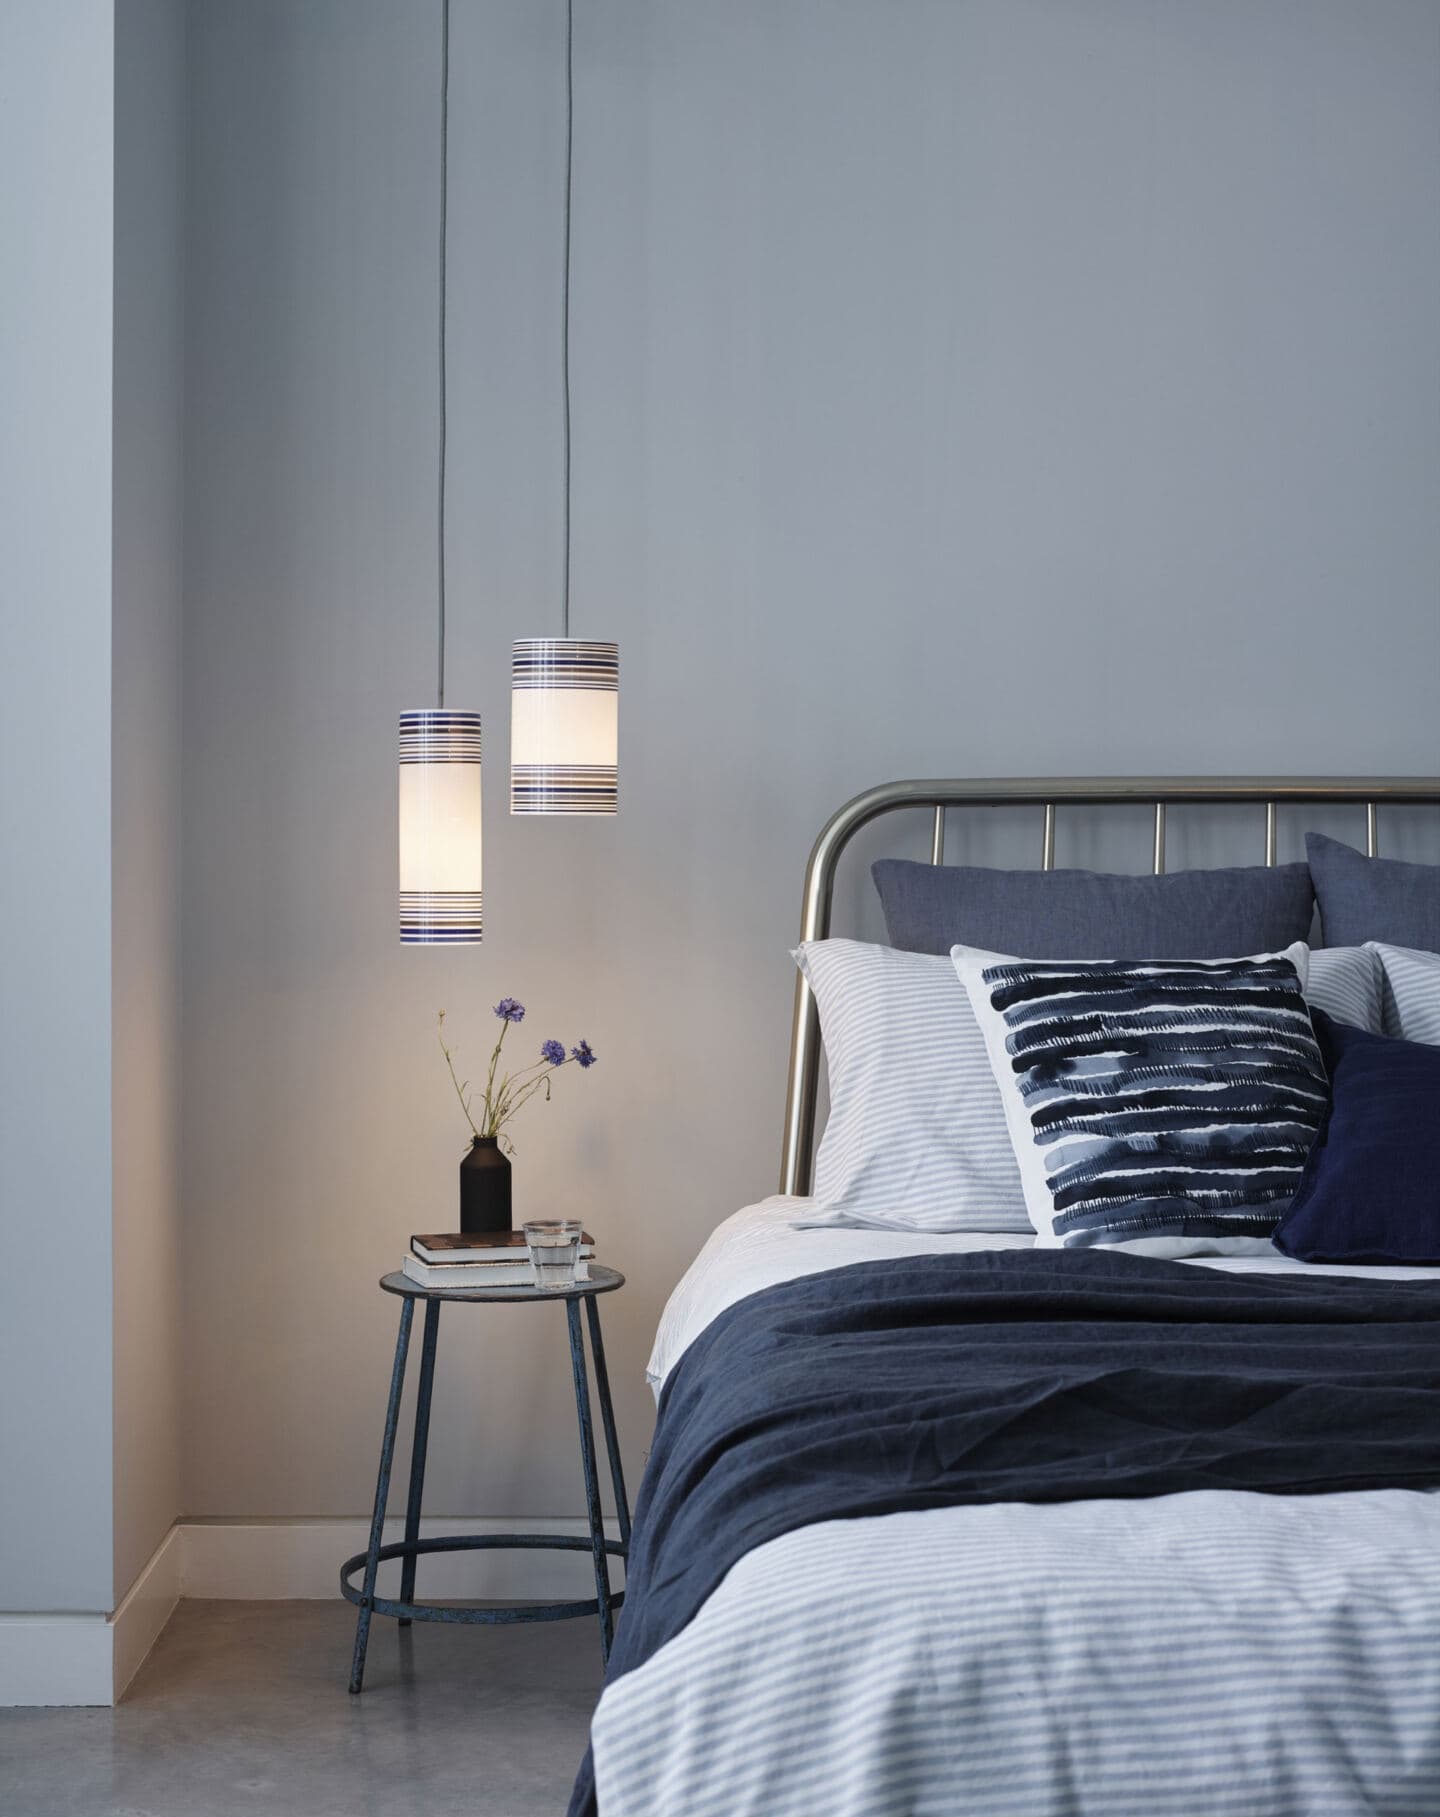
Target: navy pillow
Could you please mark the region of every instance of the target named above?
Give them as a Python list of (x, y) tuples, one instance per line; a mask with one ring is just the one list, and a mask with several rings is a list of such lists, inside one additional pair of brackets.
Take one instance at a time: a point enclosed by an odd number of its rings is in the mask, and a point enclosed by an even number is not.
[(1037, 959), (1204, 959), (1282, 950), (1309, 937), (1314, 895), (1307, 866), (1245, 867), (1144, 876), (1093, 873), (1081, 870), (1013, 871), (880, 859), (871, 867), (893, 947), (937, 955), (961, 944)]
[(1355, 1264), (1440, 1264), (1440, 1048), (1375, 1034), (1337, 1022), (1312, 1006), (1312, 1020), (1331, 1081), (1331, 1102), (1306, 1163), (1299, 1188), (1272, 1239), (1281, 1252), (1304, 1261)]
[(1369, 858), (1348, 846), (1318, 833), (1306, 835), (1307, 855), (1319, 906), (1324, 946), (1358, 946), (1374, 941), (1430, 952), (1440, 952), (1440, 867), (1395, 860)]

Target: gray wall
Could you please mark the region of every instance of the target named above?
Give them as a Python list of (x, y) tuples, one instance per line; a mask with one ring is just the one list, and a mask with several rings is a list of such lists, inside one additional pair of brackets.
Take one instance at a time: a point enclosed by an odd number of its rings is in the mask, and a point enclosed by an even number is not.
[[(9, 0), (0, 13), (0, 600), (0, 1185), (0, 1610), (107, 1610), (111, 1605), (111, 1331), (110, 772), (112, 0)], [(61, 1269), (63, 1285), (38, 1283), (41, 1266)]]
[(179, 932), (181, 593), (182, 266), (185, 14), (183, 0), (120, 0), (115, 13), (115, 148), (113, 650), (113, 947), (115, 1595), (122, 1596), (181, 1509), (179, 1449), (180, 1322), (179, 1233)]
[[(622, 640), (622, 815), (612, 823), (512, 823), (504, 812), (508, 641), (557, 627), (560, 450), (557, 375), (563, 5), (494, 0), (456, 6), (452, 87), (451, 700), (487, 714), (487, 944), (477, 952), (402, 952), (395, 940), (394, 714), (432, 698), (436, 6), (369, 0), (202, 0), (193, 19), (186, 531), (184, 958), (186, 1508), (202, 1516), (354, 1514), (367, 1506), (395, 1308), (373, 1286), (413, 1230), (450, 1221), (462, 1136), (432, 1034), (442, 1005), (473, 1064), (487, 1047), (502, 992), (531, 1005), (522, 1038), (590, 1036), (603, 1060), (517, 1129), (519, 1211), (578, 1207), (631, 1284), (605, 1311), (632, 1467), (649, 1433), (641, 1369), (661, 1301), (710, 1228), (774, 1184), (800, 866), (819, 821), (852, 791), (892, 774), (1434, 770), (1440, 651), (1440, 181), (1434, 141), (1440, 26), (1429, 0), (882, 4), (880, 0), (599, 0), (577, 9), (574, 629)], [(518, 1312), (448, 1319), (429, 1492), (436, 1513), (564, 1514), (580, 1509), (559, 1326)], [(1083, 827), (1064, 828), (1062, 862), (1102, 852)]]

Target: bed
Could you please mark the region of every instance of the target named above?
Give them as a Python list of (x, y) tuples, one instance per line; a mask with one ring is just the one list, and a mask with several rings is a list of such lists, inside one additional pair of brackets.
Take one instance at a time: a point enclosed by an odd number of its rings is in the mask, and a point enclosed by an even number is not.
[[(917, 1230), (835, 1220), (812, 1196), (820, 1028), (806, 975), (797, 988), (780, 1193), (717, 1228), (667, 1304), (648, 1369), (662, 1412), (636, 1515), (625, 1612), (571, 1810), (620, 1817), (915, 1813), (1227, 1813), (1253, 1817), (1440, 1812), (1440, 1286), (1434, 1268), (1322, 1266), (1261, 1252), (1167, 1257), (1041, 1247), (1020, 1229)], [(1362, 807), (1372, 857), (1385, 802), (1440, 802), (1440, 782), (1377, 779), (898, 783), (856, 798), (822, 832), (807, 869), (802, 939), (826, 937), (838, 859), (858, 827), (895, 808), (932, 812), (931, 861), (943, 862), (947, 808), (969, 803), (1032, 803), (1042, 809), (1042, 869), (1053, 867), (1057, 806), (1143, 799), (1154, 809), (1153, 867), (1164, 872), (1166, 807), (1180, 800), (1252, 805), (1263, 813), (1265, 864), (1275, 865), (1282, 805), (1345, 801)]]

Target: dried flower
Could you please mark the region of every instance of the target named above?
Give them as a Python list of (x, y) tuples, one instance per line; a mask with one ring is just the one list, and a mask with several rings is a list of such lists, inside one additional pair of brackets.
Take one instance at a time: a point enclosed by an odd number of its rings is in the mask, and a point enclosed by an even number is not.
[(499, 1071), (502, 1048), (510, 1024), (520, 1022), (526, 1013), (523, 1004), (507, 996), (494, 1006), (494, 1014), (503, 1022), (489, 1061), (483, 1088), (472, 1097), (469, 1080), (460, 1078), (456, 1065), (456, 1053), (446, 1041), (444, 1011), (439, 1012), (439, 1040), (456, 1094), (474, 1137), (498, 1137), (508, 1147), (508, 1137), (502, 1133), (520, 1108), (538, 1092), (550, 1100), (552, 1072), (573, 1060), (583, 1069), (595, 1064), (596, 1055), (584, 1039), (567, 1054), (563, 1043), (552, 1038), (541, 1043), (539, 1059), (510, 1074)]

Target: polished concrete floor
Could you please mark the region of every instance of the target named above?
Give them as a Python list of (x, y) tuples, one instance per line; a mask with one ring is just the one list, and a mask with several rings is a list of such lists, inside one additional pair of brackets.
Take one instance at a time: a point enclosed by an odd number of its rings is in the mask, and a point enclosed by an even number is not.
[(346, 1690), (355, 1611), (338, 1602), (183, 1602), (121, 1704), (114, 1710), (0, 1710), (0, 1812), (9, 1817), (377, 1817), (561, 1817), (602, 1677), (595, 1624), (579, 1621), (498, 1628), (420, 1625), (404, 1631), (377, 1617), (371, 1634), (365, 1692), (354, 1698)]

